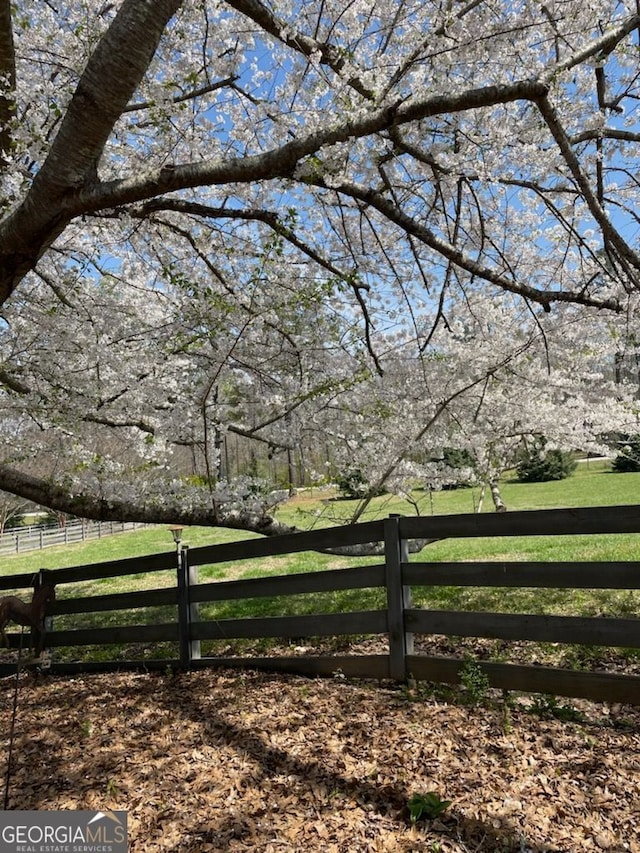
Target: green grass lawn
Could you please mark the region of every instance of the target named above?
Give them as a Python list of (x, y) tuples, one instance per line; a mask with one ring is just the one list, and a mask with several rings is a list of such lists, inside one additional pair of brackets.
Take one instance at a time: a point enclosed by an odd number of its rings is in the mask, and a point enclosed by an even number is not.
[[(640, 611), (639, 591), (593, 590), (545, 590), (442, 587), (414, 589), (414, 601), (421, 607), (463, 610), (500, 610), (504, 612), (637, 616)], [(430, 545), (411, 559), (431, 561), (468, 560), (594, 561), (623, 560), (637, 561), (640, 553), (640, 535), (601, 535), (593, 536), (519, 537), (449, 540)], [(599, 460), (580, 464), (574, 475), (565, 481), (524, 485), (508, 478), (502, 485), (502, 495), (510, 510), (628, 504), (640, 503), (640, 474), (611, 474), (609, 464)], [(170, 551), (174, 548), (170, 532), (162, 525), (85, 542), (5, 557), (1, 571), (5, 575), (95, 563)], [(249, 615), (279, 615), (371, 609), (385, 606), (383, 590), (360, 590), (201, 605), (201, 619), (237, 618)], [(344, 558), (314, 553), (304, 553), (240, 563), (200, 567), (200, 581), (227, 580), (254, 576), (288, 574), (380, 562), (378, 558)], [(357, 502), (334, 499), (330, 492), (316, 490), (302, 493), (279, 510), (279, 518), (300, 528), (331, 525), (348, 519)], [(59, 598), (93, 595), (175, 585), (175, 574), (169, 571), (65, 585), (59, 592)], [(56, 628), (65, 628), (166, 622), (176, 618), (172, 608), (152, 608), (122, 612), (89, 614), (56, 618)], [(434, 493), (415, 492), (421, 515), (472, 512), (477, 508), (480, 495), (476, 488)], [(250, 538), (255, 535), (234, 530), (194, 527), (185, 529), (184, 541), (192, 547)], [(384, 495), (371, 503), (364, 520), (383, 517), (391, 513), (414, 514), (409, 502)], [(489, 495), (484, 500), (483, 511), (493, 511)]]
[[(584, 537), (543, 537), (473, 540), (447, 540), (428, 547), (428, 560), (473, 559), (535, 559), (539, 560), (596, 559), (638, 559), (636, 536), (608, 536)], [(563, 481), (544, 483), (524, 484), (508, 479), (502, 484), (502, 495), (511, 510), (608, 505), (640, 504), (640, 473), (611, 474), (609, 462), (597, 460), (580, 464), (573, 476)], [(174, 550), (171, 534), (165, 526), (152, 527), (93, 540), (3, 557), (1, 573), (5, 575), (36, 571), (42, 567), (52, 569), (129, 558)], [(277, 514), (282, 521), (302, 529), (346, 523), (356, 506), (356, 501), (332, 499), (334, 493), (316, 489), (304, 492), (280, 508)], [(470, 513), (475, 511), (480, 497), (478, 488), (428, 493), (420, 490), (414, 493), (421, 515)], [(342, 560), (315, 554), (302, 554), (270, 559), (265, 569), (271, 573), (309, 570), (343, 564)], [(190, 527), (185, 530), (183, 541), (192, 547), (254, 538), (256, 534), (235, 530), (206, 527)], [(385, 517), (391, 513), (414, 515), (414, 509), (408, 502), (394, 496), (383, 496), (373, 500), (363, 520)], [(227, 576), (231, 567), (212, 569), (204, 577)], [(486, 495), (482, 511), (492, 512), (491, 499)], [(244, 570), (262, 572), (261, 568), (255, 565)]]
[[(482, 539), (450, 539), (432, 544), (411, 559), (434, 561), (463, 560), (525, 560), (548, 561), (581, 560), (638, 560), (640, 538), (636, 535), (598, 535), (592, 536), (519, 537), (494, 537)], [(557, 482), (524, 484), (508, 479), (502, 484), (502, 494), (510, 510), (607, 505), (640, 504), (640, 473), (611, 474), (609, 462), (597, 460), (580, 464), (573, 477)], [(130, 558), (174, 550), (171, 534), (165, 526), (153, 526), (142, 530), (5, 557), (2, 566), (2, 575), (36, 571), (41, 567), (52, 569)], [(201, 569), (202, 580), (228, 579), (266, 574), (284, 574), (376, 562), (371, 558), (349, 559), (314, 553), (302, 553), (288, 556), (268, 558), (243, 564), (209, 566)], [(332, 500), (324, 490), (304, 492), (280, 508), (277, 516), (285, 522), (303, 529), (343, 522), (351, 515), (357, 501)], [(415, 495), (422, 515), (473, 512), (478, 503), (479, 492), (476, 488), (429, 493), (417, 491)], [(183, 541), (192, 547), (254, 538), (256, 534), (219, 528), (193, 527), (185, 529)], [(413, 514), (413, 507), (396, 497), (383, 496), (372, 501), (366, 519), (381, 518), (393, 513)], [(119, 579), (89, 582), (87, 592), (93, 593), (117, 587)], [(161, 578), (157, 572), (135, 577), (143, 587)], [(483, 511), (492, 511), (490, 499), (485, 497)]]

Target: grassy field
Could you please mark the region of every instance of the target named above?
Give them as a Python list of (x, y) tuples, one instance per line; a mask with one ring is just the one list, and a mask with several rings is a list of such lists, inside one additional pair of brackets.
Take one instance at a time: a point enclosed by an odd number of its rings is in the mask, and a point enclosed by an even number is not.
[[(423, 607), (462, 610), (499, 610), (506, 612), (636, 616), (640, 610), (640, 592), (613, 590), (558, 590), (462, 588), (415, 589), (414, 602)], [(639, 560), (640, 535), (600, 535), (596, 536), (527, 537), (451, 540), (435, 543), (411, 559), (434, 561), (465, 560), (599, 561), (604, 560)], [(508, 479), (502, 485), (502, 495), (510, 509), (526, 509), (629, 504), (640, 503), (640, 474), (611, 474), (608, 462), (598, 460), (580, 464), (574, 475), (565, 481), (525, 485)], [(6, 557), (1, 570), (4, 575), (89, 564), (169, 551), (174, 548), (168, 528), (160, 526), (86, 542)], [(383, 590), (356, 590), (319, 595), (231, 602), (201, 606), (201, 618), (236, 618), (248, 615), (299, 614), (310, 612), (334, 612), (384, 607)], [(341, 558), (312, 552), (240, 563), (200, 567), (200, 581), (225, 580), (262, 575), (288, 574), (378, 562), (376, 558)], [(353, 511), (356, 501), (335, 500), (331, 491), (306, 491), (282, 507), (278, 514), (282, 520), (303, 529), (345, 522)], [(176, 577), (171, 571), (66, 585), (59, 590), (59, 598), (93, 595), (173, 585)], [(56, 618), (57, 628), (154, 623), (174, 620), (172, 607)], [(476, 488), (434, 493), (418, 492), (413, 496), (422, 515), (474, 512), (480, 496)], [(254, 535), (230, 530), (195, 527), (186, 529), (183, 540), (193, 547), (248, 538)], [(384, 517), (391, 513), (413, 514), (415, 510), (408, 502), (386, 495), (373, 501), (365, 519)], [(491, 501), (486, 497), (483, 511), (492, 511)]]
[[(581, 537), (570, 536), (545, 539), (538, 537), (474, 540), (448, 540), (429, 546), (428, 560), (485, 559), (532, 559), (541, 560), (594, 559), (638, 559), (638, 545), (636, 536), (611, 536)], [(563, 481), (545, 483), (523, 484), (508, 478), (501, 486), (504, 499), (511, 510), (590, 506), (608, 506), (640, 503), (640, 473), (612, 474), (609, 463), (603, 460), (593, 460), (580, 464), (573, 476)], [(41, 567), (52, 569), (129, 558), (173, 550), (172, 536), (164, 525), (95, 540), (3, 557), (1, 573), (5, 575), (35, 571)], [(347, 523), (358, 502), (350, 500), (335, 500), (335, 493), (330, 490), (315, 489), (302, 492), (278, 510), (278, 518), (301, 529)], [(413, 495), (421, 515), (470, 513), (476, 510), (480, 496), (478, 488), (430, 493), (417, 490)], [(184, 540), (192, 547), (252, 538), (256, 535), (240, 531), (206, 527), (190, 527), (185, 530)], [(416, 510), (410, 503), (394, 496), (384, 496), (373, 500), (362, 521), (385, 517), (391, 513), (414, 515)], [(330, 557), (303, 554), (271, 561), (287, 571), (307, 571), (314, 567), (329, 567), (343, 563)], [(227, 567), (211, 570), (210, 577), (227, 575)], [(484, 499), (483, 512), (492, 512), (493, 507), (488, 496)], [(262, 571), (262, 567), (253, 566), (249, 571)], [(270, 565), (265, 568), (270, 571), (276, 566)]]

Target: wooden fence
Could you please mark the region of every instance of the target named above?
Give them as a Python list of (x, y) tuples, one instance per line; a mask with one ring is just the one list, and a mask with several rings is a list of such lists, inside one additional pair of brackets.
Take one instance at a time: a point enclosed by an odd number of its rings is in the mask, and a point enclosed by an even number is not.
[(33, 550), (39, 550), (58, 545), (64, 545), (112, 535), (145, 527), (146, 525), (138, 523), (112, 522), (92, 522), (85, 520), (69, 521), (62, 527), (35, 525), (15, 528), (4, 532), (0, 535), (0, 555), (21, 553)]
[[(567, 589), (640, 589), (640, 562), (475, 562), (443, 563), (408, 560), (408, 540), (423, 539), (640, 533), (640, 505), (416, 518), (392, 517), (381, 521), (282, 536), (188, 549), (171, 553), (45, 572), (58, 586), (59, 597), (52, 610), (53, 616), (125, 610), (155, 606), (173, 607), (174, 621), (159, 624), (48, 631), (47, 644), (51, 649), (91, 645), (175, 643), (176, 659), (148, 659), (69, 663), (53, 661), (51, 670), (59, 672), (213, 666), (255, 668), (310, 675), (330, 675), (340, 671), (346, 676), (403, 681), (409, 678), (454, 684), (459, 682), (464, 659), (415, 654), (414, 635), (440, 635), (640, 649), (640, 618), (581, 617), (431, 610), (412, 607), (411, 587), (521, 587)], [(640, 675), (574, 670), (478, 660), (493, 688), (640, 704)], [(200, 620), (199, 609), (202, 603), (372, 588), (385, 590), (386, 608), (353, 612)], [(333, 549), (379, 542), (381, 559), (373, 565), (243, 580), (198, 583), (198, 566)], [(388, 641), (388, 652), (375, 655), (306, 655), (262, 657), (202, 657), (202, 641), (256, 638), (311, 638), (343, 635), (384, 635)], [(176, 583), (173, 587), (76, 598), (64, 598), (64, 584), (168, 570), (175, 571)], [(0, 591), (33, 585), (32, 575), (0, 577)], [(0, 675), (15, 672), (15, 663), (2, 663)], [(21, 638), (13, 631), (9, 641), (15, 650)], [(420, 555), (428, 558), (428, 546)], [(43, 572), (34, 581), (42, 582)]]

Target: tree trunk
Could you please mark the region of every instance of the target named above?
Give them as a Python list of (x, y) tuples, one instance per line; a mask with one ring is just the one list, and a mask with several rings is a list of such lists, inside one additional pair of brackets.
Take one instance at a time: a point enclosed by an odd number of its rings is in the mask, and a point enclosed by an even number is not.
[(488, 484), (490, 489), (496, 512), (507, 512), (507, 507), (502, 498), (500, 492), (499, 484), (497, 480), (490, 480)]

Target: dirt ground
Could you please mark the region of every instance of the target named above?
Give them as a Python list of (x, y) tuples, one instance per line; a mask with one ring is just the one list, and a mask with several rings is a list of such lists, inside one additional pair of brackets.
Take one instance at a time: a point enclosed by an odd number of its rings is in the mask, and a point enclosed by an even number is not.
[[(20, 675), (7, 803), (10, 809), (126, 809), (131, 853), (201, 851), (321, 851), (325, 853), (363, 853), (367, 851), (499, 851), (577, 853), (590, 850), (640, 853), (640, 707), (613, 708), (586, 702), (534, 703), (523, 697), (507, 710), (500, 697), (477, 708), (421, 687), (416, 691), (382, 684), (219, 671), (185, 673), (90, 675), (74, 677)], [(0, 766), (4, 796), (16, 678), (0, 680)], [(431, 792), (451, 802), (440, 818), (411, 824), (407, 804), (412, 795)]]

